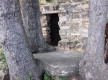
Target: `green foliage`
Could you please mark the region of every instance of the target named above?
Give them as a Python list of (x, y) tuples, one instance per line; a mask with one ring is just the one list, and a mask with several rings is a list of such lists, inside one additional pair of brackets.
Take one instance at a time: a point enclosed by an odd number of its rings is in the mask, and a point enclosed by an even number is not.
[(32, 77), (33, 76), (32, 73), (29, 73), (28, 79), (31, 80), (33, 80)]
[(59, 80), (67, 80), (65, 76), (61, 76), (60, 75)]
[(57, 3), (57, 0), (39, 0), (41, 4), (53, 3)]
[[(45, 71), (43, 80), (68, 80), (66, 76), (49, 76), (47, 72), (46, 73)], [(57, 78), (56, 79), (56, 77), (57, 77)]]
[(6, 71), (8, 68), (5, 57), (3, 53), (2, 49), (0, 49), (0, 70)]
[(46, 71), (44, 74), (44, 76), (43, 80), (51, 80), (51, 75), (50, 77)]
[(42, 4), (46, 4), (46, 0), (40, 0), (38, 1)]
[(54, 1), (52, 0), (45, 0), (48, 2)]

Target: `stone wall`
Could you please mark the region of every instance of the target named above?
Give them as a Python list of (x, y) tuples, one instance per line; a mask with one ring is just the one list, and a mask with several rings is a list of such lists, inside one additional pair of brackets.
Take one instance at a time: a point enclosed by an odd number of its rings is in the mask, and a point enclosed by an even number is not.
[(50, 17), (47, 15), (42, 15), (41, 18), (41, 23), (43, 35), (46, 42), (50, 42), (50, 26), (49, 28), (48, 24)]
[(82, 0), (68, 0), (67, 2), (63, 2), (55, 5), (53, 4), (42, 5), (41, 8), (41, 10), (43, 14), (41, 18), (42, 26), (43, 34), (46, 40), (46, 41), (50, 41), (50, 34), (49, 36), (50, 31), (50, 27), (48, 26), (48, 22), (50, 19), (50, 17), (48, 15), (56, 13), (58, 13), (59, 18), (59, 22), (58, 22), (60, 30), (59, 29), (59, 34), (61, 38), (61, 40), (60, 40), (58, 45), (59, 49), (68, 50), (76, 50), (83, 51), (85, 49), (87, 41), (88, 33), (88, 20), (89, 22), (88, 15), (88, 1)]

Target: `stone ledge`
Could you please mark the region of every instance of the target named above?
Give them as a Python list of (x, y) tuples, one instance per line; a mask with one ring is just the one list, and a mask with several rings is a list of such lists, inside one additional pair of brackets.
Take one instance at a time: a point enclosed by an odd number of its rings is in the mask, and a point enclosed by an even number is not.
[(43, 15), (50, 14), (61, 13), (65, 13), (67, 11), (63, 10), (65, 11), (61, 10), (63, 11), (59, 10), (54, 10), (52, 11), (43, 11), (42, 13)]
[(79, 63), (82, 58), (82, 53), (81, 52), (77, 52), (63, 51), (56, 51), (54, 52), (50, 52), (43, 54), (45, 53), (35, 54), (34, 53), (34, 58), (40, 61), (40, 62), (45, 70), (46, 71), (50, 74), (48, 75), (59, 76), (65, 76), (73, 74), (79, 74)]

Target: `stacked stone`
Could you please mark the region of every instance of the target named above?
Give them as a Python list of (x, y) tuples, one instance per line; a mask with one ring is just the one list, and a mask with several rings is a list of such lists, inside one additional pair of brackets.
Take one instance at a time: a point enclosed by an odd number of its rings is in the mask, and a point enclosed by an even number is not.
[(67, 0), (67, 2), (63, 2), (56, 5), (51, 4), (50, 6), (49, 4), (41, 6), (41, 10), (44, 15), (43, 15), (43, 19), (41, 19), (42, 25), (43, 34), (45, 38), (45, 40), (50, 42), (50, 37), (49, 32), (50, 34), (50, 29), (48, 25), (49, 20), (48, 11), (50, 15), (51, 11), (56, 11), (54, 10), (62, 11), (58, 13), (59, 17), (59, 24), (58, 22), (59, 26), (60, 30), (59, 29), (59, 34), (61, 38), (61, 41), (59, 41), (58, 48), (64, 50), (78, 50), (83, 51), (85, 49), (87, 41), (88, 33), (88, 25), (89, 21), (88, 16), (88, 9), (89, 5), (88, 4), (88, 0)]
[(43, 15), (45, 13), (43, 12), (51, 11), (58, 10), (58, 4), (49, 3), (45, 5), (41, 5), (40, 7), (40, 11), (42, 12)]
[(59, 14), (59, 24), (60, 30), (59, 32), (61, 37), (61, 41), (59, 41), (59, 48), (65, 50), (84, 50), (86, 46), (86, 42), (88, 35), (88, 4), (84, 2), (81, 1), (83, 0), (72, 0), (69, 2), (65, 3), (61, 3), (59, 6), (59, 10), (66, 10), (66, 13), (63, 13)]
[(49, 25), (50, 18), (49, 14), (51, 13), (48, 14), (48, 12), (51, 12), (58, 9), (58, 5), (53, 4), (49, 3), (50, 4), (42, 5), (40, 6), (40, 10), (42, 14), (41, 16), (41, 20), (40, 18), (41, 22), (42, 30), (44, 38), (47, 43), (50, 43), (51, 39), (50, 38), (50, 31), (51, 33)]
[(46, 15), (42, 15), (41, 18), (41, 24), (42, 28), (43, 36), (45, 40), (45, 41), (49, 43), (50, 41), (50, 29), (48, 25), (48, 23), (50, 19), (50, 17)]

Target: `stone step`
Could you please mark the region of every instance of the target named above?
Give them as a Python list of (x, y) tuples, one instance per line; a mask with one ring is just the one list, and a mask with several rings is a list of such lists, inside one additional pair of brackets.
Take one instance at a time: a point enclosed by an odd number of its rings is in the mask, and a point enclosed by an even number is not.
[(39, 60), (39, 61), (41, 65), (41, 67), (43, 67), (45, 71), (49, 73), (49, 75), (56, 76), (65, 76), (73, 74), (79, 74), (79, 62), (81, 61), (82, 57), (83, 54), (81, 52), (77, 52), (65, 51), (57, 51), (53, 52), (43, 53), (35, 54), (33, 55), (35, 59)]

